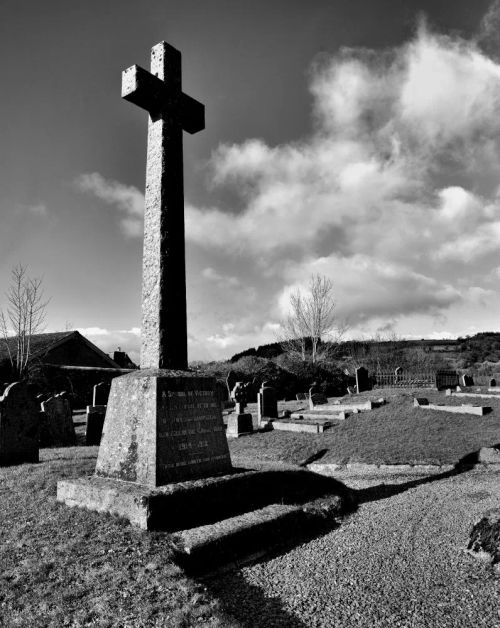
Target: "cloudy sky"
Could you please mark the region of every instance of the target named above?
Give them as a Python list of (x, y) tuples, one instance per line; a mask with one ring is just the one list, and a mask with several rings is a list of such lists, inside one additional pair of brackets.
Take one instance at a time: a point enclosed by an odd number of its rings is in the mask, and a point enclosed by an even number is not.
[(3, 62), (0, 121), (0, 295), (8, 288), (10, 269), (19, 262), (28, 265), (31, 275), (43, 276), (48, 305), (47, 330), (78, 329), (107, 352), (120, 346), (138, 360), (143, 206), (147, 113), (120, 99), (121, 70), (135, 63), (149, 69), (149, 50), (162, 39), (183, 51), (184, 91), (206, 105), (206, 131), (184, 138), (189, 348), (190, 359), (220, 359), (246, 348), (274, 341), (292, 289), (306, 285), (313, 272), (333, 279), (339, 319), (347, 320), (352, 338), (391, 333), (409, 337), (454, 337), (500, 327), (500, 2), (461, 0), (204, 0), (88, 0), (79, 3), (60, 0), (0, 0), (0, 51)]

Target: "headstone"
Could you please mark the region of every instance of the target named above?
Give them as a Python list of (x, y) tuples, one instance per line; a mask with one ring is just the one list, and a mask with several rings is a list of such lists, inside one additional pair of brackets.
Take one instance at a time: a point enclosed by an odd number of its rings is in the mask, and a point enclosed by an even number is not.
[(241, 436), (249, 434), (253, 432), (253, 419), (251, 414), (244, 411), (247, 403), (247, 395), (248, 385), (238, 381), (232, 392), (232, 396), (236, 402), (235, 413), (229, 415), (228, 420), (226, 435), (229, 438), (237, 438)]
[(258, 422), (258, 426), (267, 425), (270, 419), (276, 419), (278, 416), (278, 407), (276, 393), (275, 389), (267, 384), (268, 383), (264, 381), (257, 396)]
[(86, 415), (86, 424), (85, 439), (86, 445), (92, 446), (100, 444), (103, 428), (106, 412), (106, 405), (100, 405), (98, 406), (87, 406)]
[(473, 377), (467, 374), (462, 374), (460, 377), (460, 385), (464, 387), (474, 386), (474, 382)]
[(311, 410), (318, 405), (328, 404), (328, 400), (326, 396), (321, 392), (316, 384), (313, 384), (309, 391), (309, 406)]
[[(232, 469), (215, 379), (187, 371), (187, 334), (182, 141), (183, 130), (193, 133), (204, 129), (204, 106), (182, 92), (181, 53), (163, 41), (151, 50), (151, 74), (136, 65), (128, 69), (122, 75), (122, 97), (149, 112), (144, 227), (142, 298), (141, 368), (112, 380), (96, 467), (96, 475), (85, 483), (59, 482), (58, 499), (67, 503), (120, 513), (131, 521), (142, 521), (147, 528), (161, 513), (161, 499), (157, 498), (156, 488), (172, 483), (228, 473)], [(147, 487), (151, 496), (140, 501), (127, 500), (126, 482)]]
[(451, 370), (438, 370), (435, 374), (435, 379), (436, 389), (440, 390), (448, 388), (454, 388), (459, 385), (458, 376), (458, 372)]
[(497, 385), (496, 380), (495, 378), (491, 378), (489, 381), (489, 387), (496, 387)]
[(111, 386), (111, 382), (100, 382), (93, 387), (93, 406), (107, 405)]
[(355, 369), (356, 383), (356, 387), (358, 393), (366, 391), (370, 389), (368, 373), (367, 369), (364, 367), (359, 367)]
[(395, 384), (396, 384), (400, 381), (401, 377), (401, 373), (402, 369), (401, 367), (397, 367), (395, 370), (395, 377), (394, 375), (395, 380)]
[(39, 461), (39, 441), (38, 437), (39, 421), (39, 412), (37, 402), (28, 391), (26, 384), (19, 382), (9, 384), (0, 400), (0, 466)]
[(306, 393), (296, 393), (296, 400), (301, 401), (303, 401), (308, 399), (308, 394)]
[(414, 398), (414, 402), (413, 403), (414, 407), (427, 406), (429, 405), (429, 402), (427, 398)]
[(54, 396), (41, 403), (41, 408), (43, 413), (40, 428), (40, 444), (42, 447), (47, 446), (70, 446), (76, 444), (76, 437), (72, 417), (72, 413), (69, 401), (58, 396)]
[(351, 386), (347, 386), (347, 393), (351, 396), (355, 394), (356, 392), (356, 388)]

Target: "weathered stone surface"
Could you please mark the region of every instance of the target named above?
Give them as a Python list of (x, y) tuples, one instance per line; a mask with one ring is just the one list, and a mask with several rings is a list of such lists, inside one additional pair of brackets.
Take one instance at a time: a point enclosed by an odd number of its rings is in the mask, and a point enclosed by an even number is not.
[(100, 382), (93, 387), (93, 406), (104, 406), (107, 404), (110, 390), (111, 386), (111, 382)]
[(229, 415), (228, 419), (226, 435), (229, 438), (237, 438), (246, 435), (253, 433), (253, 421), (252, 414), (248, 413), (237, 413)]
[(370, 389), (368, 372), (365, 367), (358, 367), (355, 371), (357, 392), (360, 393), (366, 391)]
[(500, 449), (495, 447), (484, 447), (479, 450), (478, 457), (478, 462), (485, 464), (500, 464)]
[(151, 59), (151, 74), (135, 65), (124, 71), (122, 79), (122, 97), (147, 110), (149, 115), (144, 226), (144, 242), (142, 296), (141, 368), (164, 368), (187, 369), (187, 334), (186, 301), (183, 175), (183, 158), (182, 135), (183, 129), (193, 134), (204, 128), (204, 106), (182, 93), (181, 53), (164, 41), (152, 48)]
[(29, 392), (26, 385), (20, 382), (9, 384), (0, 398), (0, 465), (20, 464), (24, 462), (39, 462), (39, 442), (38, 438), (39, 422), (39, 411), (38, 404)]
[(73, 423), (71, 407), (68, 400), (58, 396), (54, 396), (41, 403), (41, 407), (43, 414), (41, 418), (40, 431), (40, 444), (42, 447), (49, 446), (73, 446), (76, 442), (76, 436)]
[(500, 565), (500, 507), (486, 512), (480, 520), (475, 523), (470, 534), (470, 540), (467, 548), (471, 553), (488, 560), (498, 569)]
[(141, 369), (113, 379), (96, 467), (96, 475), (154, 486), (228, 472), (232, 468), (225, 436), (221, 410), (215, 387), (215, 379), (184, 371), (149, 369)]
[(86, 417), (86, 430), (85, 434), (86, 444), (90, 446), (100, 444), (106, 412), (106, 405), (99, 405), (95, 406), (87, 406)]

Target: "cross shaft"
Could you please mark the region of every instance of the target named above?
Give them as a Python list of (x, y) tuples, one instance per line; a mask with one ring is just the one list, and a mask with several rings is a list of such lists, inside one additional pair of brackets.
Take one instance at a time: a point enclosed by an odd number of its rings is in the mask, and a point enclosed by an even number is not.
[(141, 368), (187, 369), (187, 328), (184, 217), (182, 130), (195, 134), (204, 128), (204, 106), (182, 92), (181, 53), (164, 41), (152, 48), (151, 59), (151, 74), (138, 66), (130, 67), (122, 73), (122, 97), (149, 112), (145, 202), (142, 297)]

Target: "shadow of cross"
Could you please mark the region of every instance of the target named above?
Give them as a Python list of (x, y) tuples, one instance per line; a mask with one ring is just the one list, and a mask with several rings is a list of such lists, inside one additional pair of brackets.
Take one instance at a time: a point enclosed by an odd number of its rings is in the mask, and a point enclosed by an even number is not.
[(149, 115), (145, 201), (142, 290), (141, 368), (187, 369), (187, 331), (186, 298), (182, 130), (193, 134), (204, 129), (204, 105), (182, 92), (181, 53), (165, 42), (160, 42), (151, 50), (151, 73), (136, 65), (122, 72), (122, 97), (147, 111)]

